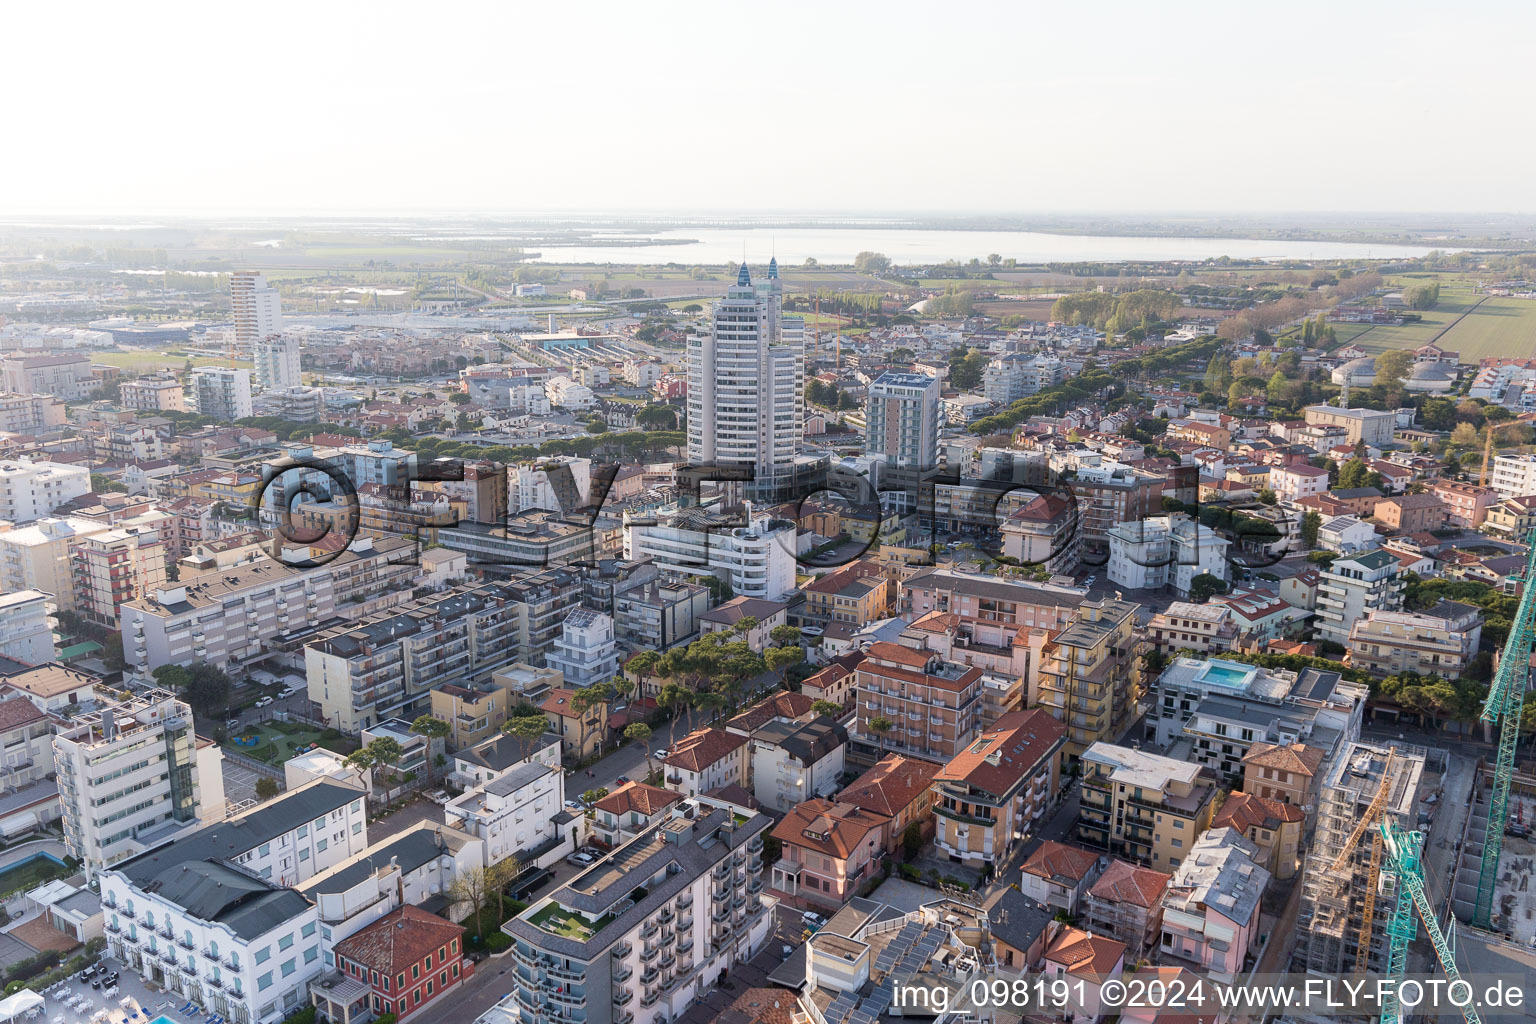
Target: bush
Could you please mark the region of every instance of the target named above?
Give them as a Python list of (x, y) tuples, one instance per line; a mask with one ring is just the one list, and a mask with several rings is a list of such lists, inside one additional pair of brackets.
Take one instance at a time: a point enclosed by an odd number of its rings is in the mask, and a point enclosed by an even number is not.
[(503, 932), (497, 931), (486, 937), (485, 944), (487, 949), (494, 953), (499, 953), (509, 948), (513, 941)]
[(922, 877), (920, 870), (911, 864), (905, 863), (898, 864), (898, 871), (903, 879), (913, 882), (919, 882)]
[(286, 1019), (282, 1024), (315, 1024), (317, 1012), (315, 1006), (311, 1005), (297, 1011)]

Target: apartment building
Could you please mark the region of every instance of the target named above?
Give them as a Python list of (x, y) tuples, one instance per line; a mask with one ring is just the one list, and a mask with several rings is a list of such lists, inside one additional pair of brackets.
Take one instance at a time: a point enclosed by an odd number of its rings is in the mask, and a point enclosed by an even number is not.
[(125, 659), (130, 667), (142, 675), (161, 665), (206, 661), (221, 667), (254, 663), (270, 656), (278, 639), (297, 645), (302, 637), (325, 624), (368, 595), (410, 589), (417, 570), (409, 560), (415, 557), (416, 543), (404, 538), (376, 541), (360, 538), (334, 560), (315, 568), (298, 568), (270, 559), (195, 572), (183, 569), (180, 579), (125, 603), (120, 610)]
[(983, 372), (982, 392), (988, 400), (1002, 407), (1064, 381), (1068, 374), (1068, 367), (1063, 361), (1052, 356), (1011, 353), (990, 360)]
[(901, 602), (915, 620), (934, 611), (954, 614), (963, 619), (1056, 629), (1066, 628), (1086, 599), (1086, 592), (1080, 588), (1013, 580), (1003, 580), (991, 575), (961, 570), (929, 567), (918, 569), (901, 584)]
[(723, 971), (752, 958), (770, 937), (773, 900), (762, 895), (762, 836), (772, 822), (766, 815), (742, 814), (734, 805), (697, 797), (674, 806), (665, 819), (636, 836), (507, 923), (503, 930), (513, 938), (511, 992), (501, 1007), (525, 1020), (542, 1019), (559, 1009), (583, 1014), (590, 1024), (655, 1024), (663, 1018), (673, 1021), (717, 986)]
[(536, 760), (529, 760), (466, 792), (445, 806), (445, 819), (448, 824), (482, 841), (486, 867), (516, 855), (524, 860), (537, 861), (541, 866), (574, 849), (573, 832), (554, 819), (561, 814), (564, 794), (562, 769)]
[(887, 616), (896, 600), (897, 586), (882, 567), (871, 561), (862, 559), (806, 582), (800, 589), (806, 599), (801, 614), (805, 619), (820, 622), (870, 623)]
[(1242, 761), (1243, 769), (1242, 790), (1257, 797), (1276, 800), (1305, 808), (1314, 807), (1317, 801), (1317, 786), (1326, 752), (1319, 748), (1298, 742), (1283, 745), (1258, 742), (1250, 746)]
[(1304, 416), (1307, 426), (1342, 428), (1345, 432), (1345, 440), (1352, 446), (1362, 443), (1373, 448), (1391, 444), (1396, 424), (1396, 414), (1391, 411), (1338, 407), (1330, 405), (1315, 405), (1304, 408)]
[(1258, 863), (1258, 850), (1232, 828), (1205, 831), (1192, 845), (1174, 871), (1164, 895), (1159, 957), (1164, 963), (1187, 964), (1198, 969), (1215, 982), (1232, 985), (1244, 971), (1246, 958), (1258, 949), (1265, 935), (1260, 928), (1261, 899), (1272, 875)]
[(55, 662), (21, 669), (17, 671), (0, 671), (0, 684), (7, 688), (6, 692), (14, 691), (26, 697), (41, 711), (60, 714), (68, 719), (83, 706), (92, 706), (99, 677)]
[(373, 1014), (391, 1014), (401, 1021), (432, 1011), (433, 1003), (455, 990), (474, 973), (474, 961), (465, 956), (461, 941), (466, 928), (410, 904), (400, 907), (335, 944), (333, 958), (337, 978), (351, 984), (326, 987), (324, 981), (309, 983), (314, 1006), (340, 1007), (342, 1011), (330, 1019), (346, 1023), (351, 1020), (350, 1005), (362, 1004), (361, 1018)]
[(999, 864), (1008, 858), (1020, 837), (1030, 832), (1055, 804), (1061, 793), (1061, 768), (1067, 729), (1043, 707), (1004, 714), (935, 774), (936, 847), (953, 861), (975, 865)]
[(753, 732), (750, 741), (749, 782), (754, 795), (766, 812), (782, 814), (810, 797), (826, 797), (838, 790), (845, 765), (847, 733), (843, 726), (824, 716), (806, 721), (772, 720)]
[(1157, 589), (1167, 586), (1183, 597), (1188, 597), (1193, 579), (1201, 575), (1211, 575), (1225, 582), (1231, 579), (1230, 563), (1226, 560), (1230, 541), (1185, 514), (1176, 513), (1118, 525), (1109, 531), (1109, 558), (1107, 574), (1110, 581), (1130, 589)]
[(286, 391), (299, 388), (302, 384), (300, 342), (298, 335), (278, 333), (260, 338), (254, 343), (255, 382), (265, 391)]
[(586, 608), (577, 608), (570, 612), (563, 623), (561, 634), (545, 657), (547, 667), (563, 674), (565, 683), (574, 688), (581, 688), (611, 679), (616, 674), (619, 661), (612, 617)]
[(1427, 492), (1438, 499), (1445, 505), (1445, 517), (1449, 524), (1466, 529), (1479, 529), (1487, 518), (1489, 508), (1500, 499), (1495, 488), (1437, 477), (1427, 483)]
[(89, 470), (84, 467), (18, 458), (0, 460), (0, 519), (15, 524), (27, 524), (49, 515), (62, 506), (92, 491)]
[(252, 415), (251, 382), (251, 370), (214, 366), (203, 366), (193, 368), (190, 374), (193, 410), (202, 415), (209, 416), (221, 423), (230, 423)]
[(1080, 512), (1075, 502), (1057, 494), (1041, 494), (1012, 511), (1003, 521), (1000, 527), (1003, 554), (1016, 559), (1023, 565), (1039, 566), (1051, 573), (1073, 573), (1081, 560)]
[(877, 749), (943, 763), (948, 762), (974, 738), (982, 721), (982, 669), (945, 661), (936, 654), (882, 641), (873, 643), (856, 669), (857, 739)]
[[(55, 774), (53, 747), (54, 720), (25, 695), (7, 689), (0, 699), (0, 747), (4, 752), (0, 765), (0, 783), (14, 791), (24, 789)], [(60, 816), (60, 805), (53, 785), (37, 789), (45, 805), (39, 809), (13, 805), (10, 816), (18, 819), (9, 826), (21, 830), (36, 824), (50, 824)], [(29, 821), (26, 816), (28, 811), (35, 816)]]
[(889, 819), (848, 803), (831, 799), (811, 798), (793, 807), (773, 828), (772, 835), (780, 841), (781, 858), (773, 864), (770, 891), (789, 905), (834, 912), (858, 894), (859, 888), (879, 872), (887, 854)]
[(553, 767), (561, 766), (560, 738), (554, 733), (547, 732), (531, 744), (526, 744), (521, 738), (505, 734), (498, 734), (469, 749), (455, 752), (451, 761), (452, 766), (446, 781), (465, 790), (472, 789), (494, 780), (525, 763), (535, 761)]
[(645, 515), (624, 514), (624, 557), (631, 560), (649, 558), (662, 570), (685, 576), (712, 575), (729, 585), (734, 595), (779, 601), (795, 589), (795, 524), (754, 512), (749, 505), (745, 517), (709, 511), (698, 507), (678, 508)]
[(1327, 471), (1304, 463), (1293, 463), (1289, 465), (1271, 467), (1270, 486), (1280, 501), (1293, 502), (1324, 493), (1328, 490), (1329, 479)]
[(171, 375), (159, 376), (148, 376), (121, 382), (119, 386), (120, 402), (125, 408), (153, 412), (170, 411), (183, 412), (188, 411), (184, 391), (180, 381)]
[(1156, 613), (1148, 623), (1147, 632), (1152, 645), (1164, 653), (1187, 650), (1197, 653), (1218, 653), (1230, 650), (1238, 632), (1231, 609), (1221, 604), (1194, 604), (1189, 602), (1177, 601), (1169, 604), (1167, 610)]
[(1488, 509), (1482, 531), (1492, 537), (1510, 540), (1519, 543), (1525, 543), (1536, 528), (1536, 494), (1502, 499)]
[(1162, 899), (1171, 880), (1170, 874), (1114, 858), (1084, 895), (1082, 915), (1084, 926), (1091, 932), (1112, 937), (1125, 945), (1128, 955), (1135, 960), (1148, 956), (1159, 947), (1162, 921)]
[(641, 649), (665, 650), (688, 639), (698, 632), (700, 617), (709, 609), (710, 595), (708, 588), (700, 584), (654, 580), (644, 585), (624, 591), (616, 596), (614, 604), (615, 629), (618, 636)]
[(93, 876), (109, 865), (177, 838), (200, 825), (200, 815), (216, 820), (223, 816), (222, 754), (216, 745), (199, 746), (190, 707), (168, 691), (153, 689), (123, 702), (100, 698), (60, 726), (53, 744), (67, 846)]
[(1108, 598), (1082, 603), (1074, 620), (1043, 648), (1037, 695), (1031, 695), (1031, 702), (1047, 708), (1067, 727), (1066, 754), (1074, 759), (1098, 741), (1119, 739), (1134, 715), (1139, 686), (1139, 660), (1134, 633), (1138, 605)]
[(24, 434), (40, 434), (62, 425), (66, 419), (65, 405), (58, 397), (48, 394), (17, 394), (0, 391), (0, 432)]
[(167, 577), (168, 554), (159, 529), (124, 527), (93, 533), (76, 538), (71, 547), (75, 611), (88, 620), (109, 627), (118, 626), (120, 609), (125, 603), (143, 598), (165, 588)]
[(304, 644), (304, 661), (310, 699), (319, 705), (325, 720), (345, 732), (355, 732), (396, 716), (409, 714), (419, 705), (430, 706), (430, 690), (446, 681), (487, 682), (495, 671), (515, 663), (518, 653), (519, 616), (515, 603), (499, 583), (457, 586), (444, 595), (427, 595), (374, 619), (326, 631)]
[(1294, 876), (1298, 868), (1303, 829), (1307, 818), (1306, 812), (1298, 805), (1245, 793), (1239, 790), (1229, 794), (1213, 818), (1212, 829), (1229, 828), (1250, 841), (1257, 851), (1254, 859), (1280, 881)]
[(54, 661), (56, 654), (50, 617), (51, 596), (36, 590), (22, 590), (14, 592), (0, 592), (0, 656), (29, 665), (39, 665)]
[(917, 836), (925, 841), (934, 834), (936, 793), (931, 784), (940, 766), (928, 761), (891, 754), (884, 757), (836, 795), (839, 803), (849, 804), (888, 820), (886, 831), (888, 852), (894, 854), (903, 844), (908, 830), (915, 828)]
[(1317, 617), (1314, 628), (1320, 638), (1347, 645), (1352, 624), (1374, 611), (1398, 611), (1402, 605), (1404, 583), (1398, 559), (1387, 551), (1376, 549), (1364, 553), (1339, 558), (1321, 571), (1317, 594)]
[(430, 697), (431, 715), (449, 724), (448, 746), (456, 750), (468, 749), (497, 735), (512, 706), (520, 700), (541, 697), (563, 681), (560, 672), (514, 663), (494, 673), (490, 680), (465, 680), (454, 683), (444, 683), (433, 688)]
[(718, 729), (706, 727), (695, 731), (677, 741), (669, 755), (661, 761), (664, 785), (686, 797), (694, 797), (731, 785), (748, 788), (750, 784), (749, 772), (751, 763), (748, 737)]
[(1217, 788), (1215, 775), (1198, 765), (1098, 741), (1084, 751), (1080, 813), (1076, 828), (1078, 837), (1088, 845), (1161, 870), (1174, 869), (1184, 860), (1198, 835), (1210, 825)]
[(1495, 455), (1493, 459), (1492, 475), (1488, 482), (1501, 500), (1536, 494), (1536, 454), (1516, 454), (1512, 455)]
[(866, 453), (883, 461), (887, 466), (921, 472), (937, 465), (941, 414), (940, 387), (937, 379), (923, 374), (891, 371), (882, 374), (869, 384), (866, 402)]
[(52, 395), (66, 402), (73, 402), (85, 400), (97, 386), (90, 357), (82, 352), (73, 354), (41, 355), (7, 354), (0, 362), (0, 389), (12, 393), (34, 395)]
[(744, 639), (753, 651), (761, 653), (772, 645), (772, 630), (787, 623), (787, 605), (783, 602), (744, 597), (735, 597), (701, 614), (698, 621), (701, 635), (713, 633), (729, 633), (734, 638)]
[(1106, 462), (1098, 466), (1080, 466), (1068, 482), (1077, 501), (1082, 545), (1085, 551), (1103, 552), (1107, 550), (1110, 530), (1120, 524), (1143, 519), (1160, 511), (1162, 499), (1166, 484), (1163, 478), (1140, 474), (1124, 464)]
[(1432, 492), (1398, 495), (1386, 498), (1377, 503), (1374, 510), (1374, 517), (1394, 532), (1408, 534), (1424, 532), (1440, 528), (1446, 521), (1447, 505)]
[(1436, 607), (1420, 612), (1372, 610), (1350, 626), (1345, 664), (1380, 676), (1389, 676), (1407, 672), (1453, 679), (1461, 675), (1478, 652), (1483, 620), (1482, 611), (1475, 606), (1442, 600)]
[(101, 896), (109, 953), (142, 978), (175, 997), (193, 1000), (235, 1024), (276, 1024), (307, 1002), (307, 984), (325, 969), (317, 905), (292, 887), (360, 853), (366, 845), (363, 795), (356, 789), (322, 780), (280, 796), (247, 815), (191, 832), (173, 846), (157, 848), (109, 867), (101, 873)]
[(562, 756), (575, 760), (583, 760), (597, 754), (607, 734), (608, 704), (601, 700), (584, 706), (574, 699), (577, 691), (563, 687), (556, 687), (547, 693), (538, 706), (550, 724), (550, 731), (560, 738)]

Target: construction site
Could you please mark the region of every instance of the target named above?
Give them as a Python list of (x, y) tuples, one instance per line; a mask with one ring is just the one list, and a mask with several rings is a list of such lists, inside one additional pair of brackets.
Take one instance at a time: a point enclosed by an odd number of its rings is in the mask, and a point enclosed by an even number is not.
[[(1531, 885), (1536, 869), (1536, 763), (1520, 764), (1511, 776), (1507, 816), (1496, 876), (1493, 885), (1488, 929), (1493, 936), (1528, 947), (1536, 947), (1536, 886)], [(1494, 779), (1494, 766), (1481, 764), (1470, 795), (1471, 807), (1461, 844), (1450, 899), (1451, 909), (1458, 921), (1474, 924)]]
[(1407, 831), (1417, 827), (1425, 783), (1426, 752), (1420, 747), (1354, 742), (1341, 749), (1328, 765), (1321, 786), (1313, 841), (1306, 859), (1297, 927), (1300, 936), (1294, 958), (1295, 970), (1332, 977), (1362, 971), (1386, 973), (1388, 963), (1388, 918), (1396, 900), (1396, 877), (1385, 871), (1380, 825), (1383, 819)]

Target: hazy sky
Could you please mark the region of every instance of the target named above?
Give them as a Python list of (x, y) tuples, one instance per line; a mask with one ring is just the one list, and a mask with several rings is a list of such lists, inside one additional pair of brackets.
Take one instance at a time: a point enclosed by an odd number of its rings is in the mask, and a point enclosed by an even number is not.
[(1103, 210), (1532, 210), (1536, 143), (1526, 111), (1536, 86), (1530, 55), (1536, 4), (1368, 3), (815, 3), (351, 3), (9, 4), (3, 19), (0, 212), (58, 212), (687, 210), (1016, 211)]

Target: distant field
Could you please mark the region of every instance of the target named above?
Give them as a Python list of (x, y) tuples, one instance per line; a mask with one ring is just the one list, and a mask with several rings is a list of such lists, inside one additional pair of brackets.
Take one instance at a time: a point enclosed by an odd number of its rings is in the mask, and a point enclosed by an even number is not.
[[(126, 371), (137, 373), (148, 373), (167, 369), (180, 371), (190, 357), (194, 365), (216, 362), (220, 365), (230, 365), (227, 359), (212, 360), (204, 357), (181, 355), (170, 355), (164, 352), (133, 351), (129, 352), (92, 352), (91, 357), (94, 362), (120, 367)], [(236, 360), (234, 366), (250, 369), (254, 367), (254, 362), (247, 360)]]
[[(1473, 292), (1470, 286), (1454, 282), (1443, 282), (1441, 289), (1441, 297), (1435, 308), (1419, 312), (1422, 320), (1393, 326), (1379, 325), (1362, 332), (1353, 338), (1353, 343), (1371, 355), (1393, 349), (1418, 347), (1436, 340), (1455, 321), (1479, 302), (1483, 297)], [(1342, 343), (1344, 334), (1338, 333)]]
[(1489, 297), (1453, 326), (1437, 343), (1461, 352), (1462, 361), (1473, 362), (1485, 357), (1505, 356), (1536, 357), (1536, 301), (1501, 297)]

